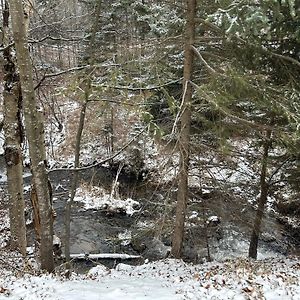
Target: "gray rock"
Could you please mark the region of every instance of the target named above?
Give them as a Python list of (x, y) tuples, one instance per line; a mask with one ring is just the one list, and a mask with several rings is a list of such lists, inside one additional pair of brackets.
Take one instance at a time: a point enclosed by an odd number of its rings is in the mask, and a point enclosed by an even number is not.
[(155, 238), (145, 243), (146, 249), (142, 254), (144, 258), (148, 258), (150, 260), (157, 260), (166, 258), (169, 254), (171, 249), (170, 247), (163, 244), (159, 239)]

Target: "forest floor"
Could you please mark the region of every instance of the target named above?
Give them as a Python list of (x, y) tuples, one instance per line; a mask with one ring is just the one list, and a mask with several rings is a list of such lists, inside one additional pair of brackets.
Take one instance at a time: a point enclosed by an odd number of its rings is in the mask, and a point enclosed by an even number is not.
[[(300, 300), (300, 258), (295, 256), (283, 256), (260, 249), (260, 260), (256, 261), (245, 259), (245, 255), (235, 252), (236, 258), (217, 260), (210, 262), (191, 264), (181, 260), (165, 259), (149, 262), (147, 258), (141, 265), (134, 266), (123, 263), (117, 263), (109, 267), (103, 265), (95, 261), (85, 267), (85, 271), (80, 274), (73, 272), (70, 279), (66, 279), (62, 264), (57, 267), (55, 275), (40, 274), (35, 258), (30, 256), (25, 261), (9, 249), (6, 245), (8, 230), (7, 204), (2, 199), (0, 228), (1, 233), (0, 266), (0, 300), (34, 300), (38, 299), (57, 300), (116, 300), (122, 298), (129, 300), (162, 300), (215, 299)], [(113, 227), (119, 230), (123, 228), (116, 227), (118, 217), (122, 221), (120, 226), (132, 221), (130, 216), (131, 210), (128, 211), (129, 215), (107, 216), (94, 208), (88, 207), (93, 193), (84, 194), (80, 189), (78, 195), (80, 201), (88, 200), (84, 203), (78, 203), (74, 205), (82, 210), (76, 215), (81, 217), (80, 221), (81, 227), (84, 218), (94, 224), (97, 218), (108, 224), (113, 222)], [(60, 184), (56, 190), (57, 194), (62, 193), (64, 187), (60, 179)], [(56, 203), (58, 211), (63, 207), (62, 203)], [(228, 243), (238, 243), (238, 240), (229, 240)], [(80, 240), (79, 233), (75, 231), (75, 236)], [(240, 244), (241, 249), (246, 245)], [(96, 215), (96, 219), (90, 218)]]
[(100, 264), (92, 268), (86, 275), (80, 275), (73, 273), (69, 281), (61, 275), (34, 274), (27, 262), (27, 268), (22, 269), (20, 261), (18, 267), (15, 259), (12, 267), (8, 263), (11, 258), (5, 264), (1, 260), (0, 283), (0, 299), (21, 300), (34, 300), (38, 299), (59, 300), (115, 300), (119, 299), (136, 300), (152, 299), (159, 300), (192, 299), (236, 299), (296, 300), (300, 300), (300, 260), (295, 258), (271, 259), (256, 261), (250, 261), (246, 259), (239, 259), (208, 263), (197, 265), (187, 264), (180, 260), (167, 259), (154, 262), (149, 262), (139, 266), (131, 266), (124, 264), (119, 264), (113, 269), (109, 269)]

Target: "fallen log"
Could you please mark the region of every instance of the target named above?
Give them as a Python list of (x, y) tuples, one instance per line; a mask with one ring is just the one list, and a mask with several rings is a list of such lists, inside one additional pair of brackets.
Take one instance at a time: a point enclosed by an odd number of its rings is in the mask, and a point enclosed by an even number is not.
[(133, 255), (118, 253), (106, 253), (96, 254), (82, 253), (80, 254), (72, 254), (69, 256), (73, 259), (119, 259), (123, 260), (132, 259), (138, 259), (142, 258), (141, 256), (137, 255)]

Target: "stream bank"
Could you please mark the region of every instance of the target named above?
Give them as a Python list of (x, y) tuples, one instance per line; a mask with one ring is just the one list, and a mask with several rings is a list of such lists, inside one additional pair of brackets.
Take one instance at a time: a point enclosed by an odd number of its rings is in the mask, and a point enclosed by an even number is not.
[[(120, 200), (130, 198), (139, 203), (133, 214), (127, 214), (123, 210), (115, 211), (106, 208), (96, 209), (86, 209), (84, 202), (76, 201), (72, 209), (71, 234), (71, 254), (124, 253), (131, 255), (141, 256), (142, 260), (134, 259), (126, 261), (127, 263), (138, 264), (145, 259), (154, 260), (168, 257), (170, 252), (172, 232), (176, 201), (176, 189), (170, 182), (160, 186), (153, 180), (134, 180), (124, 174), (119, 175), (119, 194)], [(196, 263), (206, 261), (207, 259), (220, 260), (231, 257), (247, 255), (251, 227), (255, 212), (253, 206), (243, 198), (237, 198), (213, 188), (204, 192), (197, 188), (191, 188), (187, 215), (184, 254), (184, 259)], [(259, 248), (259, 258), (277, 255), (286, 255), (298, 253), (299, 239), (294, 241), (287, 230), (285, 225), (278, 221), (278, 214), (271, 211), (266, 214), (263, 225)], [(59, 170), (49, 173), (53, 188), (53, 205), (57, 216), (54, 223), (55, 233), (63, 243), (64, 229), (64, 208), (68, 197), (72, 172)], [(109, 194), (116, 175), (116, 169), (111, 170), (107, 167), (98, 167), (80, 172), (80, 183), (86, 186), (95, 187), (100, 187)], [(97, 263), (88, 259), (84, 261), (74, 261), (74, 268), (84, 271)], [(121, 259), (104, 259), (100, 261), (111, 267), (118, 263)], [(25, 182), (26, 198), (29, 197), (30, 176), (26, 175)], [(28, 225), (29, 243), (32, 243), (33, 229)], [(5, 195), (5, 180), (1, 184), (2, 191)], [(218, 222), (209, 222), (216, 216)], [(30, 206), (28, 200), (26, 205)]]

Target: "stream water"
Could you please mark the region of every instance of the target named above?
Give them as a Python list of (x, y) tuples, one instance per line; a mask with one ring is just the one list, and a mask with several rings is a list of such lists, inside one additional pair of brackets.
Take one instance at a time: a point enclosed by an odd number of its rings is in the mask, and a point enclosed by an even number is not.
[[(170, 249), (172, 228), (174, 219), (176, 190), (167, 185), (163, 186), (158, 186), (150, 182), (138, 182), (125, 174), (120, 174), (119, 178), (120, 186), (120, 194), (122, 198), (130, 197), (140, 203), (140, 210), (132, 215), (128, 215), (123, 212), (108, 212), (107, 210), (85, 209), (83, 203), (75, 202), (72, 209), (71, 234), (71, 253), (77, 254), (82, 253), (88, 254), (99, 253), (124, 253), (134, 255), (140, 255), (151, 260), (167, 257)], [(195, 262), (205, 260), (207, 253), (207, 241), (212, 258), (223, 258), (229, 256), (246, 255), (248, 246), (247, 239), (250, 234), (251, 224), (254, 214), (254, 210), (249, 203), (236, 199), (228, 197), (224, 199), (223, 194), (214, 190), (205, 200), (205, 214), (203, 214), (203, 203), (199, 205), (199, 201), (191, 202), (188, 209), (184, 255), (187, 260)], [(50, 172), (50, 178), (53, 189), (53, 205), (57, 216), (54, 223), (55, 233), (63, 243), (64, 231), (64, 209), (69, 193), (72, 171), (58, 171)], [(290, 242), (284, 229), (273, 216), (267, 215), (264, 222), (263, 231), (260, 247), (264, 254), (269, 253), (289, 254)], [(117, 172), (106, 167), (93, 168), (80, 173), (80, 182), (90, 185), (101, 186), (109, 192)], [(218, 216), (222, 222), (210, 228), (206, 226), (206, 218), (211, 216)], [(1, 186), (4, 190), (6, 183), (3, 162), (0, 161)], [(94, 264), (90, 259), (83, 262), (73, 262), (83, 270)], [(31, 176), (27, 169), (24, 178), (26, 191), (29, 190)], [(102, 261), (111, 266), (116, 263), (116, 259)], [(33, 229), (29, 228), (29, 241), (32, 242)], [(200, 191), (193, 189), (193, 200)], [(134, 260), (129, 263), (139, 263), (140, 261)], [(29, 199), (29, 191), (25, 196)]]

